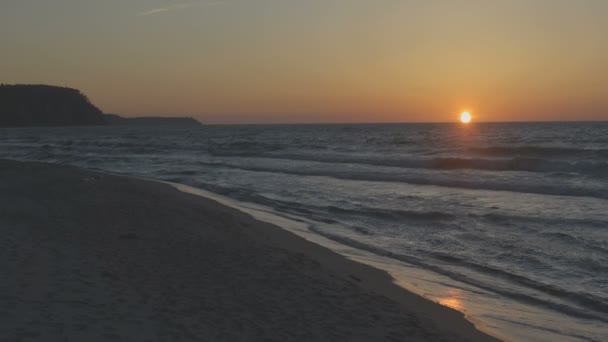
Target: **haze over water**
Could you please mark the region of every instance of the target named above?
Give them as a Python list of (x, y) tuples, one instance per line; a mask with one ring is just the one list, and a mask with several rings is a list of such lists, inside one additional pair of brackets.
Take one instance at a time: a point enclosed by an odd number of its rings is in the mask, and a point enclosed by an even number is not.
[(608, 335), (608, 154), (608, 123), (513, 123), (509, 124), (469, 124), (312, 125), (292, 126), (211, 126), (189, 129), (110, 127), (67, 129), (9, 129), (0, 131), (0, 158), (44, 161), (68, 164), (187, 184), (243, 201), (267, 206), (280, 214), (305, 220), (316, 233), (359, 249), (369, 251), (426, 272), (426, 296), (466, 312), (503, 336), (524, 340), (604, 341)]

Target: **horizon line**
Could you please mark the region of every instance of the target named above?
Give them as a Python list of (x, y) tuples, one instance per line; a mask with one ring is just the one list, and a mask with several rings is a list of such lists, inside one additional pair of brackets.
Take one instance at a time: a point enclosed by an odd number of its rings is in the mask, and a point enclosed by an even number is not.
[(207, 123), (194, 117), (191, 117), (207, 126), (222, 126), (255, 125), (373, 125), (396, 124), (457, 124), (467, 126), (478, 124), (501, 124), (524, 123), (540, 123), (538, 124), (547, 123), (608, 123), (608, 119), (602, 120), (561, 120), (553, 121), (555, 120), (539, 121), (477, 121), (466, 124), (463, 124), (459, 121), (431, 121), (427, 122), (419, 121), (385, 122), (297, 122), (293, 123), (283, 122), (263, 123), (259, 122), (227, 123)]

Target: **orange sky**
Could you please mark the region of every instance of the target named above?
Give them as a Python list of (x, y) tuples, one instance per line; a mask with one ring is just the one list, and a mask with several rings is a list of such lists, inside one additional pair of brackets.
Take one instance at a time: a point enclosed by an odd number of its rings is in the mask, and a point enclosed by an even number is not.
[(608, 120), (608, 0), (512, 0), (508, 1), (464, 0), (374, 0), (222, 0), (216, 1), (190, 0), (58, 0), (46, 2), (31, 0), (6, 0), (0, 7), (1, 81), (5, 83), (41, 83), (71, 86), (83, 90), (103, 111), (130, 116), (168, 114), (191, 115), (210, 123), (273, 122), (352, 122), (455, 121), (462, 110), (470, 110), (477, 121)]

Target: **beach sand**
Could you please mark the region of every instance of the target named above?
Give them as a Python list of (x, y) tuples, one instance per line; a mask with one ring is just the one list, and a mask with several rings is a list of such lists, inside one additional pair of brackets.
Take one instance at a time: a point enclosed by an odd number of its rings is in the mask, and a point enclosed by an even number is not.
[(7, 161), (0, 162), (0, 341), (496, 341), (479, 331), (459, 313), (426, 300), (396, 286), (385, 272), (354, 262), (272, 225), (254, 220), (250, 216), (207, 199), (180, 192), (166, 184), (93, 172), (65, 166)]

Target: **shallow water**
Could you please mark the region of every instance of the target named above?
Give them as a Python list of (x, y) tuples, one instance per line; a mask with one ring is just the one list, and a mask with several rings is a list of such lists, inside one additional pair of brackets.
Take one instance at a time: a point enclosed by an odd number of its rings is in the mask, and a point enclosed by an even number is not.
[(517, 340), (608, 340), (608, 123), (518, 123), (461, 125), (439, 124), (260, 126), (213, 126), (190, 129), (174, 129), (121, 127), (10, 129), (0, 130), (0, 157), (64, 163), (186, 184), (242, 201), (261, 205), (286, 216), (307, 221), (310, 231), (355, 250), (367, 252), (365, 259), (391, 271), (401, 285), (437, 301), (460, 310), (498, 334)]

